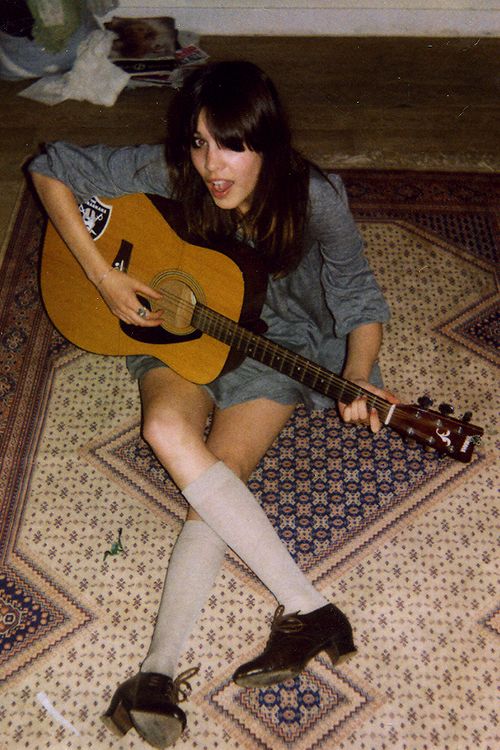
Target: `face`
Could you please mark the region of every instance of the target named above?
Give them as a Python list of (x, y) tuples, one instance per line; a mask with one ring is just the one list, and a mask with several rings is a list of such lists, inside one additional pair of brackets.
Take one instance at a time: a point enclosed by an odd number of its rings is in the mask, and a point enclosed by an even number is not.
[(205, 183), (216, 205), (224, 210), (236, 209), (243, 215), (250, 209), (253, 195), (261, 169), (262, 161), (261, 155), (246, 148), (242, 152), (232, 150), (218, 145), (208, 130), (203, 110), (199, 117), (191, 148), (191, 157), (193, 165)]

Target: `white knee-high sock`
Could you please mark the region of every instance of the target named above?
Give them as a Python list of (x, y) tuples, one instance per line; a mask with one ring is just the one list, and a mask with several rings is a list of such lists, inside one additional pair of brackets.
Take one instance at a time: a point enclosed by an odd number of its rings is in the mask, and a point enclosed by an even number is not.
[(222, 462), (217, 462), (184, 489), (183, 493), (190, 504), (214, 531), (222, 538), (259, 578), (285, 608), (285, 613), (300, 611), (304, 614), (327, 604), (327, 600), (317, 592), (296, 564), (277, 534), (264, 511), (242, 481)]
[(178, 662), (185, 644), (202, 608), (207, 600), (223, 561), (227, 548), (225, 542), (202, 520), (189, 520), (185, 523), (173, 548), (168, 568), (156, 623), (148, 654), (141, 667), (141, 672), (156, 672), (175, 678)]

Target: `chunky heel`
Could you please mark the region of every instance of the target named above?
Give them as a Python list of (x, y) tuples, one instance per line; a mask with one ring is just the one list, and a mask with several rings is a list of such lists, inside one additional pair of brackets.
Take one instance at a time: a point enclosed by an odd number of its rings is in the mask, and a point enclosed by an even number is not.
[(344, 662), (357, 651), (352, 639), (352, 638), (348, 641), (336, 642), (332, 642), (329, 646), (325, 647), (324, 652), (330, 657), (333, 667)]

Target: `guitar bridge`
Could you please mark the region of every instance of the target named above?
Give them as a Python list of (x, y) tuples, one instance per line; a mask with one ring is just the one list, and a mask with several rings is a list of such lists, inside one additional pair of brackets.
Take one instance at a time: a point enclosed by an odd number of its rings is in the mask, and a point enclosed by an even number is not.
[(122, 240), (117, 254), (112, 264), (112, 267), (122, 272), (127, 273), (130, 262), (133, 247), (132, 243), (125, 240)]

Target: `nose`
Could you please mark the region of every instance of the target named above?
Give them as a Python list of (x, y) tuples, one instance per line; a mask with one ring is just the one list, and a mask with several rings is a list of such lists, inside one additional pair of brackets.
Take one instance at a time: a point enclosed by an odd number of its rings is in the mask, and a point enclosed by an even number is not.
[(205, 154), (205, 167), (208, 172), (216, 172), (220, 167), (222, 163), (222, 150), (215, 144), (211, 144), (207, 146)]

